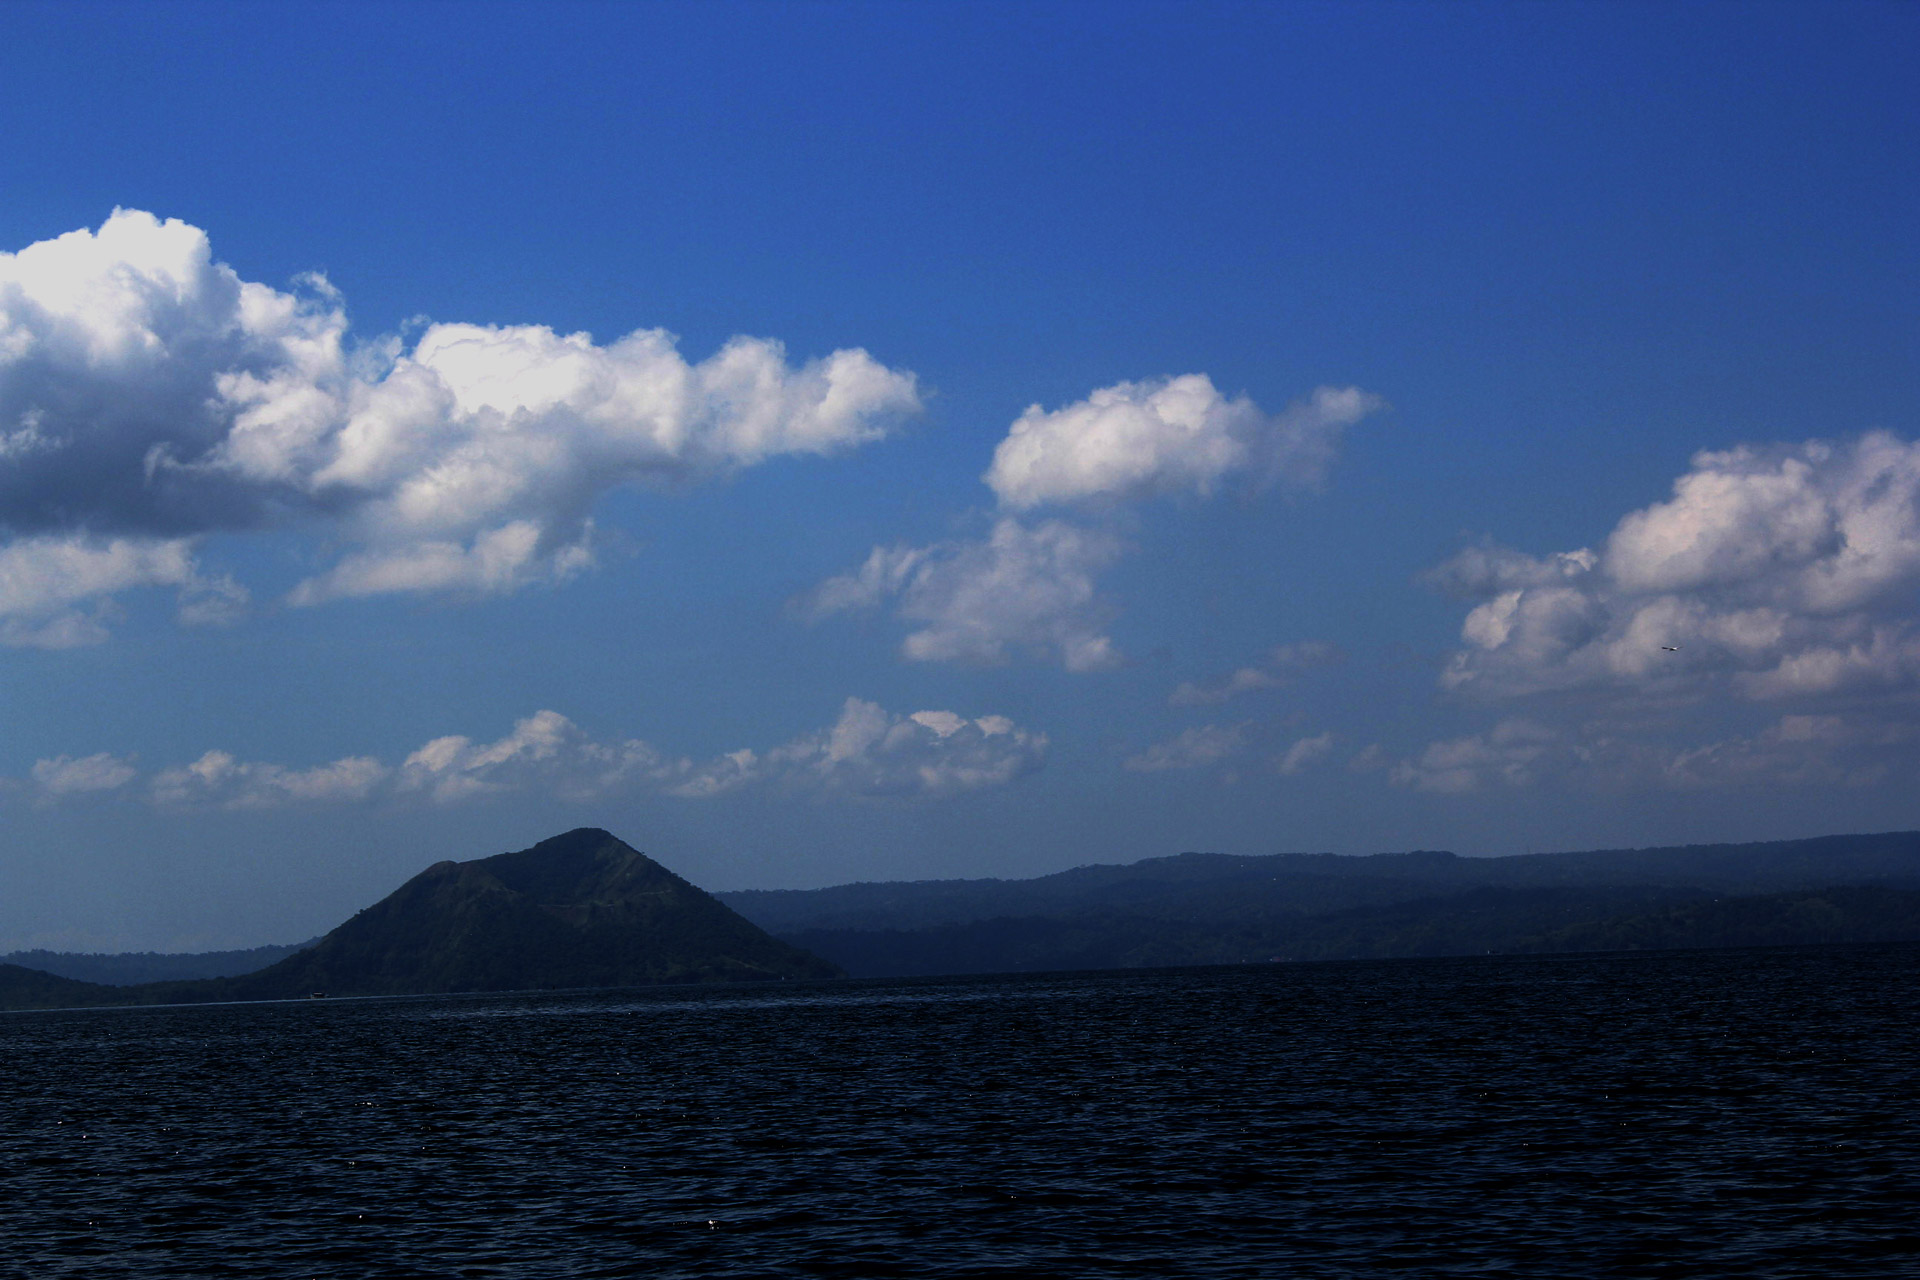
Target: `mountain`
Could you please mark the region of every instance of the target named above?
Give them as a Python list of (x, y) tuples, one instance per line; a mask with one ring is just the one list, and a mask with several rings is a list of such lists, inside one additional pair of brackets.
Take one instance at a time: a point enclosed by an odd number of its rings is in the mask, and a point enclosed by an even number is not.
[(1759, 843), (1472, 858), (1431, 851), (1352, 857), (1318, 854), (1249, 856), (1191, 853), (1121, 866), (1094, 865), (1035, 879), (856, 884), (809, 891), (763, 891), (720, 895), (750, 920), (862, 977), (1245, 962), (1273, 958), (1314, 959), (1920, 939), (1920, 832)]
[(470, 861), (436, 863), (326, 935), (312, 946), (250, 975), (113, 988), (0, 965), (0, 1003), (13, 1008), (67, 1004), (158, 1003), (299, 998), (321, 991), (332, 996), (416, 994), (836, 977), (839, 968), (762, 931), (710, 896), (599, 828), (581, 828), (518, 851)]

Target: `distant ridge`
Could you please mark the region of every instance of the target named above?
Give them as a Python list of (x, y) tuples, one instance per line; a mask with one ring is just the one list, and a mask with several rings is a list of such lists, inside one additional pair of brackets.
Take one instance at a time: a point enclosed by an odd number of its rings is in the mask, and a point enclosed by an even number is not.
[(333, 996), (420, 994), (840, 977), (839, 967), (769, 935), (708, 895), (602, 829), (582, 827), (520, 851), (469, 861), (436, 863), (297, 954), (245, 976), (118, 987), (81, 982), (0, 964), (0, 1007), (253, 1000)]
[(803, 929), (908, 929), (997, 918), (1102, 910), (1127, 910), (1146, 903), (1163, 910), (1186, 899), (1209, 899), (1230, 885), (1238, 898), (1251, 893), (1270, 907), (1320, 912), (1416, 898), (1479, 886), (1519, 888), (1650, 886), (1750, 895), (1866, 882), (1920, 886), (1920, 832), (1895, 832), (1779, 841), (1472, 857), (1434, 851), (1350, 855), (1294, 853), (1249, 855), (1191, 852), (1122, 864), (1094, 864), (1030, 879), (859, 882), (810, 890), (746, 890), (714, 895), (765, 929), (782, 934)]
[(722, 899), (775, 934), (837, 962), (858, 978), (1319, 959), (1920, 940), (1920, 833), (1902, 832), (1759, 843), (1470, 858), (1434, 851), (1355, 856), (1296, 854), (1254, 856), (1190, 853), (1122, 865), (1087, 866), (1035, 879), (865, 883), (814, 890), (728, 893)]

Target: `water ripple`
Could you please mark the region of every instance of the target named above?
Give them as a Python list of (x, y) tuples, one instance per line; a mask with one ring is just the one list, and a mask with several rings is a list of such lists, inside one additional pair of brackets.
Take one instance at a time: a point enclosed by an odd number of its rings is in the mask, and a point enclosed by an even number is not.
[(28, 1277), (1058, 1276), (1095, 1277), (1887, 1276), (1920, 1269), (1920, 1135), (1909, 1102), (1920, 1090), (1919, 947), (1390, 962), (956, 980), (0, 1014), (0, 1061), (10, 1098), (0, 1122), (1, 1275)]

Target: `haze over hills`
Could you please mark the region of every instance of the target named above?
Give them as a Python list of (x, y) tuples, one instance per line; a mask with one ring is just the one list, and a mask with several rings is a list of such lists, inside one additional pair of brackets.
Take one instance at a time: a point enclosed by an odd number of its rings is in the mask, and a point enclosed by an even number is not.
[(303, 998), (320, 991), (334, 996), (411, 994), (834, 977), (839, 968), (763, 932), (722, 904), (603, 830), (582, 827), (518, 852), (464, 862), (438, 862), (306, 948), (250, 975), (113, 987), (76, 981), (14, 966), (0, 966), (0, 1003), (18, 1007), (64, 1004), (146, 1003)]

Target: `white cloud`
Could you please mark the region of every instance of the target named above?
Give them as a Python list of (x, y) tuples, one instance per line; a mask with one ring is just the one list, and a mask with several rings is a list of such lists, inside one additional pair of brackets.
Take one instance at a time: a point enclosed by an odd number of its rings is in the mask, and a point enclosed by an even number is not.
[[(293, 594), (296, 604), (397, 591), (495, 592), (567, 577), (588, 564), (589, 514), (600, 495), (619, 484), (697, 482), (780, 456), (829, 454), (877, 439), (920, 404), (912, 374), (887, 369), (856, 348), (795, 365), (776, 341), (737, 337), (710, 358), (690, 364), (664, 330), (640, 330), (607, 344), (537, 326), (429, 325), (409, 348), (394, 338), (350, 348), (343, 299), (320, 277), (305, 277), (290, 293), (244, 280), (215, 258), (203, 230), (121, 209), (95, 232), (80, 230), (0, 257), (0, 526), (27, 540), (105, 539), (186, 554), (187, 538), (302, 521), (323, 528), (346, 554)], [(58, 611), (17, 625), (18, 634), (80, 635), (87, 629)], [(217, 616), (205, 593), (182, 616), (191, 622)]]
[[(1110, 502), (1181, 491), (1208, 497), (1226, 477), (1239, 475), (1257, 487), (1282, 481), (1301, 488), (1319, 484), (1344, 429), (1385, 403), (1355, 388), (1323, 388), (1279, 415), (1267, 416), (1245, 396), (1228, 401), (1203, 373), (1146, 382), (1116, 384), (1055, 412), (1031, 405), (998, 446), (985, 479), (1004, 508), (1019, 510), (1086, 499)], [(1125, 660), (1106, 631), (1115, 610), (1096, 593), (1095, 577), (1120, 557), (1123, 547), (1114, 535), (1052, 518), (1033, 524), (1003, 516), (985, 541), (950, 541), (923, 547), (875, 547), (859, 568), (821, 583), (802, 604), (812, 618), (896, 602), (897, 617), (918, 627), (902, 642), (902, 656), (919, 661), (1004, 662), (1016, 654), (1047, 654), (1078, 673), (1112, 668)], [(1193, 685), (1187, 699), (1199, 704), (1265, 685), (1271, 674), (1248, 667), (1222, 697)]]
[(543, 710), (517, 722), (511, 733), (492, 743), (476, 743), (460, 734), (436, 738), (408, 756), (399, 770), (397, 784), (402, 790), (423, 791), (439, 802), (455, 801), (486, 793), (513, 790), (546, 789), (576, 799), (606, 792), (638, 776), (657, 779), (673, 766), (650, 747), (638, 740), (611, 744), (596, 743), (570, 719), (554, 711)]
[(1047, 743), (1046, 735), (1024, 730), (1003, 716), (984, 716), (969, 720), (949, 711), (924, 711), (905, 716), (892, 715), (873, 703), (849, 697), (837, 722), (828, 730), (801, 738), (769, 753), (761, 766), (769, 778), (792, 788), (868, 796), (941, 796), (1008, 784), (1041, 768)]
[(1310, 641), (1276, 646), (1259, 665), (1241, 667), (1228, 674), (1196, 682), (1182, 682), (1169, 697), (1171, 707), (1217, 705), (1245, 694), (1278, 688), (1303, 671), (1341, 662), (1345, 655), (1336, 647), (1325, 642)]
[(1276, 771), (1283, 776), (1294, 776), (1306, 770), (1330, 755), (1334, 746), (1334, 735), (1329, 731), (1316, 736), (1299, 739), (1275, 760)]
[(1461, 626), (1465, 644), (1442, 677), (1448, 687), (1499, 698), (1585, 687), (1672, 698), (1723, 688), (1750, 700), (1920, 687), (1920, 631), (1915, 624), (1915, 591), (1920, 588), (1920, 446), (1877, 432), (1848, 443), (1817, 441), (1794, 447), (1746, 447), (1699, 454), (1674, 487), (1673, 498), (1623, 517), (1599, 553), (1584, 549), (1538, 559), (1497, 547), (1471, 548), (1430, 575), (1443, 589), (1478, 599)]
[(1144, 382), (1125, 382), (1093, 392), (1086, 400), (1049, 412), (1036, 404), (1026, 409), (997, 448), (985, 480), (1005, 506), (1022, 510), (1046, 503), (1099, 499), (1127, 499), (1182, 492), (1208, 496), (1230, 475), (1245, 474), (1256, 486), (1279, 482), (1308, 487), (1319, 484), (1332, 462), (1342, 431), (1383, 406), (1380, 398), (1354, 388), (1322, 388), (1278, 415), (1265, 415), (1248, 397), (1225, 398), (1204, 373)]
[(1210, 725), (1187, 729), (1174, 738), (1154, 745), (1142, 752), (1123, 761), (1123, 768), (1137, 772), (1156, 772), (1193, 769), (1209, 766), (1240, 752), (1245, 744), (1247, 725)]
[[(893, 420), (920, 408), (912, 376), (882, 368), (862, 351), (850, 350), (795, 368), (777, 342), (738, 338), (700, 365), (687, 364), (663, 331), (641, 331), (601, 348), (583, 334), (562, 336), (537, 326), (501, 328), (440, 324), (429, 329), (380, 381), (365, 386), (306, 485), (320, 500), (340, 492), (359, 504), (351, 524), (371, 547), (295, 600), (399, 590), (503, 590), (542, 578), (563, 578), (586, 564), (586, 514), (599, 494), (623, 482), (692, 482), (782, 455), (832, 453), (880, 438)], [(298, 467), (301, 455), (280, 447), (248, 462), (270, 476)]]
[(1002, 518), (984, 541), (955, 541), (922, 548), (875, 548), (858, 570), (820, 584), (805, 603), (812, 617), (897, 601), (897, 616), (918, 627), (903, 640), (902, 655), (915, 661), (1003, 662), (1017, 652), (1054, 655), (1071, 672), (1095, 671), (1118, 665), (1122, 657), (1104, 630), (1113, 610), (1098, 594), (1094, 576), (1119, 557), (1122, 544), (1110, 535), (1051, 520), (1030, 527), (1015, 519)]
[(66, 756), (38, 760), (30, 769), (30, 777), (43, 796), (50, 798), (115, 790), (133, 779), (137, 772), (131, 763), (103, 752), (77, 759)]
[(1518, 718), (1501, 722), (1491, 732), (1432, 743), (1417, 757), (1394, 766), (1388, 777), (1394, 785), (1430, 792), (1463, 793), (1498, 785), (1517, 787), (1534, 783), (1549, 752), (1561, 742), (1561, 734), (1544, 726)]
[(523, 519), (480, 534), (467, 544), (426, 540), (392, 549), (352, 553), (327, 572), (301, 583), (288, 597), (289, 603), (302, 607), (342, 598), (404, 592), (432, 592), (480, 595), (508, 592), (532, 583), (565, 581), (592, 566), (593, 555), (587, 538), (568, 546), (544, 546), (541, 526)]
[(226, 626), (236, 623), (245, 615), (251, 597), (250, 592), (226, 573), (212, 577), (196, 577), (181, 587), (178, 599), (177, 620), (185, 626)]
[[(411, 753), (396, 767), (365, 755), (304, 769), (238, 759), (227, 751), (211, 750), (190, 765), (160, 771), (149, 782), (155, 801), (174, 806), (210, 805), (233, 809), (268, 808), (296, 802), (342, 803), (418, 796), (443, 805), (497, 794), (536, 793), (577, 801), (615, 794), (653, 794), (689, 800), (711, 799), (749, 786), (791, 796), (936, 798), (1009, 784), (1042, 767), (1048, 738), (994, 714), (970, 718), (942, 709), (897, 716), (870, 702), (850, 697), (833, 725), (768, 750), (743, 748), (703, 760), (666, 754), (640, 739), (598, 741), (564, 715), (545, 709), (518, 721), (506, 735), (488, 743), (457, 734), (435, 738)], [(135, 775), (131, 767), (104, 755), (80, 761), (43, 761), (33, 777), (48, 792), (69, 793), (123, 784)]]
[(151, 791), (156, 801), (171, 805), (211, 804), (230, 809), (272, 808), (288, 802), (330, 803), (365, 800), (392, 775), (392, 770), (371, 757), (346, 757), (329, 764), (294, 770), (277, 764), (241, 762), (228, 752), (209, 751), (190, 765), (161, 771), (152, 778)]
[(968, 718), (939, 709), (895, 716), (872, 703), (849, 697), (835, 725), (769, 750), (740, 749), (703, 761), (667, 756), (640, 740), (596, 743), (566, 717), (547, 710), (519, 722), (507, 737), (484, 746), (459, 737), (437, 739), (411, 755), (401, 769), (401, 787), (426, 790), (438, 800), (456, 800), (489, 791), (543, 786), (564, 795), (589, 796), (632, 787), (687, 799), (709, 799), (749, 785), (766, 785), (790, 792), (934, 797), (1009, 783), (1041, 767), (1047, 740), (1045, 735), (1026, 731), (999, 715)]
[(103, 617), (107, 600), (119, 593), (141, 587), (171, 587), (180, 590), (183, 616), (228, 590), (224, 580), (206, 580), (198, 574), (189, 544), (185, 539), (93, 538), (82, 536), (35, 536), (0, 545), (0, 644), (59, 649), (100, 642), (106, 635)]

